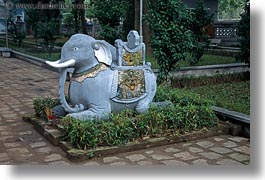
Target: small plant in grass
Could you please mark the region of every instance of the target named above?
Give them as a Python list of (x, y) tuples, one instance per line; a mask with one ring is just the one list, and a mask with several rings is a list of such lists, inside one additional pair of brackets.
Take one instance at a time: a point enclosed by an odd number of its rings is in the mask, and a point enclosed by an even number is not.
[(45, 110), (47, 110), (47, 108), (52, 108), (60, 104), (60, 103), (59, 99), (53, 99), (50, 97), (46, 97), (48, 98), (38, 98), (34, 99), (33, 104), (35, 112), (35, 115), (38, 117), (46, 120), (47, 118), (47, 116)]

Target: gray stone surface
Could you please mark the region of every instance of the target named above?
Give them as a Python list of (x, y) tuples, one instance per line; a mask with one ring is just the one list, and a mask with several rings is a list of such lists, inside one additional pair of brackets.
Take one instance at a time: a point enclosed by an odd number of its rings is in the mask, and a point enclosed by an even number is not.
[(82, 165), (89, 166), (96, 166), (101, 165), (97, 162), (92, 161), (88, 162), (87, 162)]
[(210, 148), (210, 150), (220, 154), (224, 154), (232, 152), (232, 150), (227, 148), (221, 147), (212, 147), (214, 148)]
[(223, 146), (227, 148), (230, 148), (235, 147), (238, 145), (234, 142), (230, 141), (227, 141), (223, 143)]
[(151, 155), (152, 158), (156, 160), (160, 160), (158, 161), (163, 160), (172, 159), (175, 157), (164, 155), (155, 154)]
[(50, 154), (52, 155), (47, 155), (44, 159), (45, 162), (48, 162), (60, 160), (62, 159), (62, 156), (59, 154)]
[(242, 153), (249, 155), (250, 153), (250, 148), (246, 146), (241, 146), (237, 147), (232, 149), (232, 150)]
[(243, 165), (241, 163), (232, 159), (223, 159), (218, 161), (217, 160), (216, 164), (221, 165)]
[(231, 157), (231, 158), (236, 160), (240, 162), (247, 161), (249, 160), (249, 156), (244, 154), (238, 153), (232, 153), (234, 154), (230, 154), (229, 157)]
[(204, 148), (208, 148), (213, 146), (213, 143), (209, 141), (203, 141), (196, 143), (196, 144)]
[(171, 165), (177, 166), (182, 165), (180, 166), (184, 165), (188, 165), (188, 164), (182, 161), (176, 160), (166, 160), (161, 162), (164, 163), (162, 164), (173, 166)]
[(194, 165), (210, 165), (206, 162), (208, 161), (204, 159), (199, 159), (195, 160), (191, 163)]
[(180, 150), (172, 147), (165, 149), (165, 152), (172, 153), (180, 152)]
[(231, 140), (237, 142), (248, 141), (248, 139), (241, 137), (230, 137), (232, 138), (228, 138)]
[(194, 147), (190, 147), (188, 148), (190, 152), (197, 153), (203, 152), (204, 151), (200, 148)]
[(222, 157), (222, 155), (212, 152), (204, 152), (206, 153), (201, 153), (199, 154), (207, 159), (214, 160), (218, 159)]
[(38, 142), (36, 142), (29, 144), (32, 148), (42, 147), (46, 145), (46, 143), (42, 141)]
[(136, 163), (139, 165), (144, 165), (142, 166), (148, 165), (152, 165), (152, 162), (148, 161), (140, 161)]
[(110, 165), (118, 166), (122, 166), (126, 165), (126, 162), (112, 162), (114, 163), (110, 163)]
[(224, 141), (224, 139), (223, 138), (219, 138), (217, 137), (213, 139), (217, 142)]
[(9, 160), (9, 157), (7, 153), (0, 153), (0, 160), (1, 164), (3, 162), (5, 162)]
[(143, 155), (141, 154), (134, 154), (132, 155), (126, 156), (126, 158), (133, 162), (143, 160), (147, 158)]
[(115, 156), (113, 156), (109, 157), (103, 158), (103, 162), (106, 163), (114, 162), (115, 161), (120, 160), (120, 158)]
[(182, 160), (187, 160), (196, 159), (197, 157), (192, 155), (188, 152), (182, 152), (174, 154), (174, 157), (178, 158)]

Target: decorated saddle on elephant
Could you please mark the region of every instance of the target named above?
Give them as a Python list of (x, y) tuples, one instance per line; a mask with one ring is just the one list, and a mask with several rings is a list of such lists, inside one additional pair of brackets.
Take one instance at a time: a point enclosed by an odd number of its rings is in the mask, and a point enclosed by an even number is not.
[[(59, 86), (59, 93), (61, 104), (61, 109), (67, 113), (61, 113), (61, 115), (67, 114), (72, 117), (82, 120), (95, 119), (93, 118), (102, 119), (107, 118), (110, 112), (118, 112), (126, 108), (135, 110), (139, 113), (147, 111), (156, 91), (156, 78), (149, 65), (145, 64), (145, 45), (141, 41), (137, 31), (130, 31), (127, 37), (128, 43), (121, 40), (115, 40), (115, 47), (104, 41), (95, 39), (87, 35), (79, 34), (73, 35), (65, 44), (62, 49), (61, 59), (55, 62), (47, 62), (49, 65), (59, 69), (60, 73)], [(71, 75), (68, 94), (70, 100), (69, 105), (65, 99), (64, 89), (66, 81), (66, 76), (70, 73)]]

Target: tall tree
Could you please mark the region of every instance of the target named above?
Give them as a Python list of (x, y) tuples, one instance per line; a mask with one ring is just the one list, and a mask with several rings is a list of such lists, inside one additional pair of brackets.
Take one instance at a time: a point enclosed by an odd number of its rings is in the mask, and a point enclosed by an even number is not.
[(250, 2), (249, 0), (245, 0), (244, 12), (241, 15), (241, 19), (238, 25), (237, 32), (238, 38), (239, 36), (240, 48), (240, 53), (237, 57), (238, 60), (246, 63), (250, 65)]
[(179, 0), (157, 0), (154, 2), (150, 1), (149, 5), (149, 9), (146, 18), (147, 21), (150, 26), (152, 32), (151, 43), (154, 55), (158, 62), (160, 70), (160, 75), (159, 77), (163, 79), (166, 78), (170, 71), (174, 70), (178, 62), (186, 59), (187, 53), (193, 45), (194, 41), (194, 37), (192, 32), (189, 28), (192, 21), (192, 17), (190, 13), (188, 8)]
[(86, 27), (85, 10), (84, 6), (85, 0), (75, 0), (71, 1), (73, 2), (73, 12), (75, 20), (75, 32), (78, 33), (80, 29), (83, 34), (88, 34), (87, 31)]
[(205, 48), (206, 48), (208, 44), (208, 35), (206, 30), (206, 26), (212, 23), (213, 18), (214, 14), (209, 14), (209, 13), (206, 9), (206, 7), (204, 3), (204, 0), (201, 0), (197, 1), (195, 9), (192, 9), (191, 12), (192, 16), (192, 20), (190, 28), (194, 35), (195, 39), (196, 40), (194, 44), (195, 44), (191, 51), (192, 59), (189, 63), (193, 64), (197, 63), (203, 54), (204, 47)]
[(230, 19), (240, 19), (240, 13), (241, 13), (243, 9), (243, 5), (245, 0), (219, 0), (219, 8), (218, 16), (219, 14), (219, 19), (229, 20)]
[(119, 26), (121, 21), (125, 18), (126, 12), (128, 9), (128, 0), (93, 0), (94, 8), (94, 14), (95, 16), (98, 20), (102, 28), (102, 30), (100, 34), (102, 38), (109, 42), (109, 43), (114, 44), (114, 42), (117, 38), (121, 38), (122, 33), (117, 31), (117, 27)]
[(135, 0), (127, 0), (128, 2), (128, 9), (129, 9), (131, 10), (127, 10), (125, 16), (123, 24), (123, 35), (122, 39), (125, 40), (129, 31), (135, 29), (134, 27), (135, 21), (135, 10), (134, 12), (135, 6)]

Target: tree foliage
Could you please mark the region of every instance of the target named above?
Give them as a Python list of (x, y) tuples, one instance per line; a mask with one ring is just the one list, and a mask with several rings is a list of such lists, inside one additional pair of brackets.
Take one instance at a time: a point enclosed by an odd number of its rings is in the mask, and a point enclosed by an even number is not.
[(168, 74), (171, 71), (175, 68), (178, 62), (185, 59), (187, 54), (191, 49), (194, 45), (194, 36), (190, 28), (192, 21), (192, 16), (189, 9), (179, 0), (157, 0), (157, 1), (149, 3), (149, 9), (145, 18), (147, 22), (150, 26), (151, 32), (152, 30), (151, 44), (153, 51), (154, 56), (157, 60), (159, 65), (160, 71), (160, 78), (164, 79)]
[(92, 2), (94, 6), (94, 14), (97, 19), (102, 27), (101, 35), (103, 39), (113, 44), (115, 40), (121, 36), (121, 33), (116, 32), (116, 27), (120, 24), (121, 20), (125, 17), (128, 6), (127, 0), (93, 0)]
[(249, 0), (245, 0), (244, 12), (241, 15), (241, 19), (238, 25), (237, 32), (238, 38), (239, 36), (240, 48), (240, 53), (237, 59), (250, 65), (250, 4)]
[(196, 5), (195, 9), (193, 9), (191, 10), (192, 16), (192, 21), (191, 26), (190, 28), (193, 33), (195, 37), (195, 46), (193, 47), (191, 52), (192, 58), (190, 63), (193, 64), (197, 63), (201, 57), (202, 57), (204, 48), (206, 48), (208, 45), (208, 36), (206, 26), (212, 23), (212, 21), (214, 14), (209, 14), (209, 12), (207, 11), (203, 0), (199, 0)]
[(218, 14), (220, 19), (239, 19), (240, 17), (240, 13), (242, 12), (242, 8), (245, 0), (219, 0), (219, 10)]

